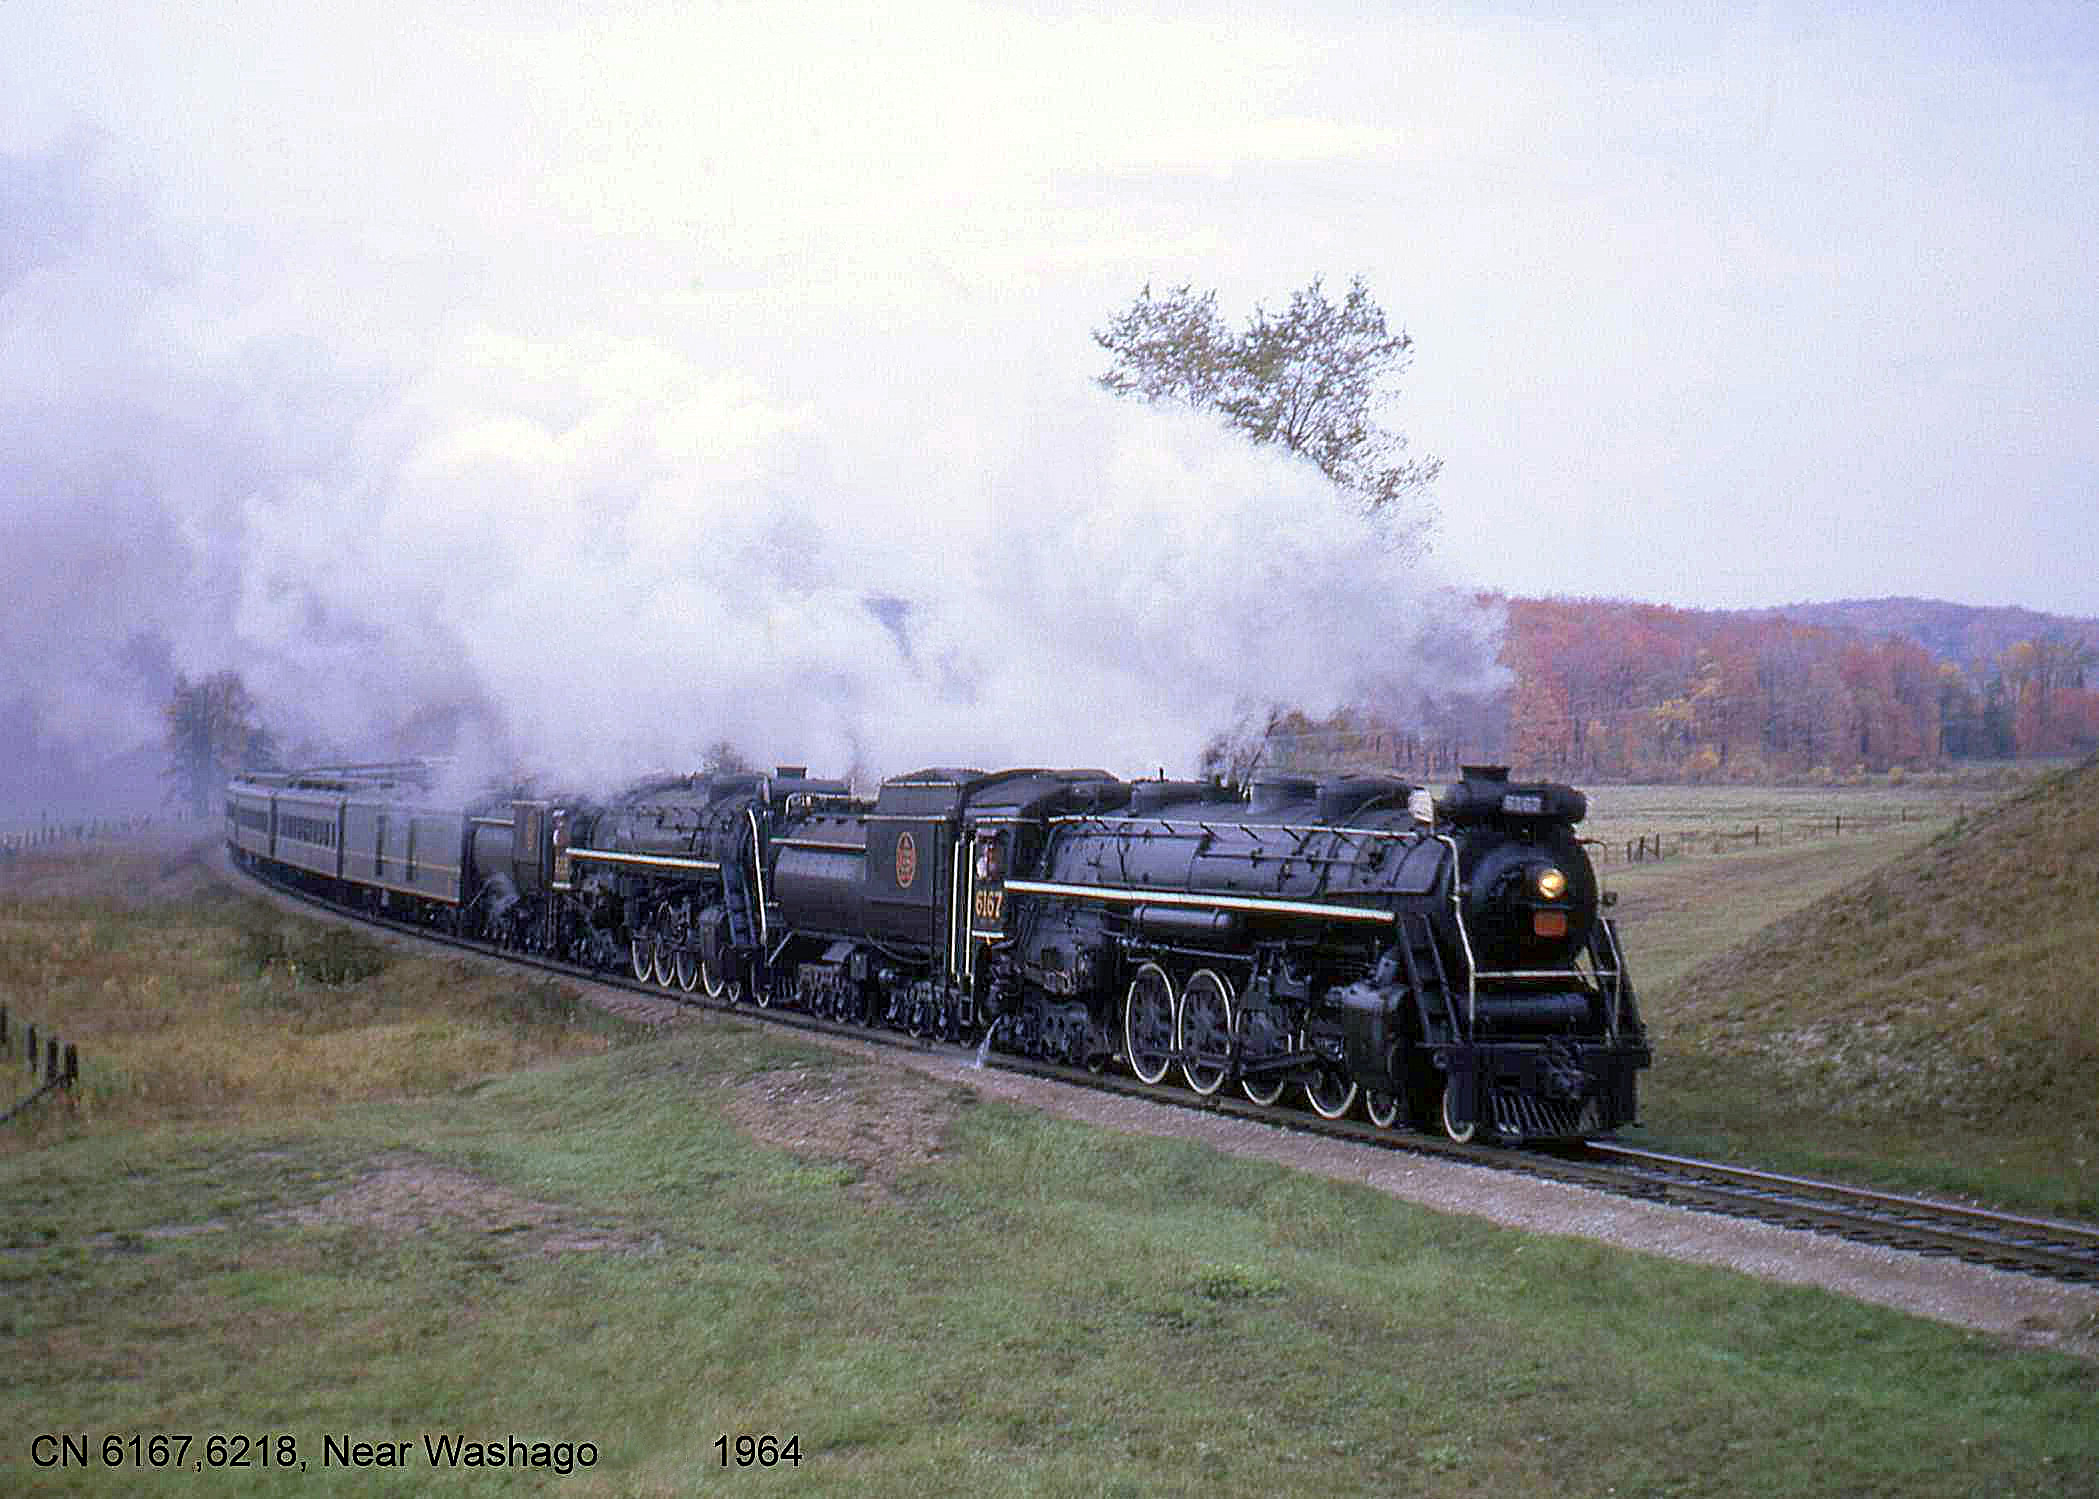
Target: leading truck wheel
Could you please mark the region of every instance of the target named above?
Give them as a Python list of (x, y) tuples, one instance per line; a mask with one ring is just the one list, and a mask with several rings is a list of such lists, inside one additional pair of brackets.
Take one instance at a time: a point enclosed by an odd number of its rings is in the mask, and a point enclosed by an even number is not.
[(651, 980), (653, 961), (653, 943), (651, 938), (643, 933), (637, 933), (632, 936), (630, 945), (631, 969), (636, 980), (645, 983)]
[(1447, 1080), (1442, 1090), (1441, 1119), (1444, 1131), (1450, 1140), (1461, 1145), (1472, 1143), (1478, 1131), (1477, 1117), (1461, 1120), (1454, 1118), (1454, 1092)]

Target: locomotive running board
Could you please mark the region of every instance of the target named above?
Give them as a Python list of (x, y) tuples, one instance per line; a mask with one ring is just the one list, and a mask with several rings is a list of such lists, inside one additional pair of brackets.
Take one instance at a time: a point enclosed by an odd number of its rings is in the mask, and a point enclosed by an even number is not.
[(719, 873), (721, 866), (716, 861), (583, 848), (570, 848), (567, 854), (573, 859), (650, 868), (665, 868)]
[(1397, 920), (1392, 912), (1369, 908), (1259, 897), (1216, 895), (1148, 889), (1133, 889), (1008, 878), (1004, 885), (1005, 890), (1027, 894), (1040, 894), (1138, 904), (1156, 904), (1241, 911), (1259, 914), (1299, 916), (1391, 925)]

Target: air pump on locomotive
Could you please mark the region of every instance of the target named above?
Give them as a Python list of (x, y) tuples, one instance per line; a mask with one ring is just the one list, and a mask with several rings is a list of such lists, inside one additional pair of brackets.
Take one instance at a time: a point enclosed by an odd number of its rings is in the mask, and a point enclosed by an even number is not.
[(1594, 1136), (1636, 1119), (1636, 1075), (1652, 1058), (1604, 894), (1574, 827), (1587, 812), (1582, 793), (1557, 783), (1511, 782), (1502, 767), (1471, 767), (1439, 796), (1393, 777), (1258, 778), (1247, 795), (1209, 782), (1124, 781), (1098, 770), (923, 771), (884, 782), (871, 801), (785, 766), (776, 773), (659, 777), (601, 804), (578, 798), (505, 801), (450, 814), (419, 808), (403, 779), (344, 771), (246, 779), (228, 793), (229, 837), (242, 857), (293, 867), (349, 895), (503, 941), (633, 973), (661, 985), (956, 1039), (1096, 1069), (1120, 1062), (1146, 1084), (1177, 1077), (1201, 1095), (1232, 1087), (1265, 1104), (1296, 1088), (1319, 1114), (1338, 1119), (1361, 1102), (1373, 1122), (1439, 1123), (1456, 1140)]

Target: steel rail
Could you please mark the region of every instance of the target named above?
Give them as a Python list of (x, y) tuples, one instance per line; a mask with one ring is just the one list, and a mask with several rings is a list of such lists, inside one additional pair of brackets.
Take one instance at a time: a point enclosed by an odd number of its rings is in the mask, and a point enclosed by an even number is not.
[(1960, 1203), (1643, 1150), (1608, 1140), (1582, 1146), (1581, 1156), (1605, 1163), (1610, 1169), (1667, 1200), (1691, 1199), (1713, 1208), (1838, 1232), (1876, 1242), (2032, 1271), (2067, 1280), (2099, 1281), (2099, 1226), (1999, 1211)]
[(1648, 1151), (1608, 1140), (1539, 1149), (1453, 1142), (1432, 1133), (1383, 1129), (1351, 1119), (1333, 1120), (1220, 1092), (1206, 1097), (1180, 1088), (1149, 1085), (1119, 1073), (1045, 1062), (871, 1025), (854, 1025), (741, 999), (675, 991), (619, 973), (495, 944), (346, 906), (309, 890), (280, 882), (258, 867), (233, 865), (234, 870), (302, 902), (374, 928), (536, 968), (552, 975), (641, 995), (678, 1010), (708, 1010), (818, 1035), (896, 1049), (977, 1059), (980, 1065), (1165, 1105), (1495, 1170), (1557, 1181), (1694, 1211), (1743, 1218), (2074, 1283), (2099, 1283), (2099, 1226), (2037, 1218)]

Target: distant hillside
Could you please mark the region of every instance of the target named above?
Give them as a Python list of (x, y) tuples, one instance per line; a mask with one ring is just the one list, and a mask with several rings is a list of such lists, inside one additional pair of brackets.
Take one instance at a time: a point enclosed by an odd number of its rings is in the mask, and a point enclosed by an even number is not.
[(1880, 599), (1794, 604), (1772, 609), (1741, 611), (1748, 616), (1853, 631), (1870, 639), (1893, 634), (1922, 644), (1935, 658), (1951, 661), (1972, 673), (1986, 671), (2004, 652), (2017, 643), (2060, 634), (2099, 648), (2099, 618), (2053, 615), (2013, 606), (1982, 607), (1898, 596)]
[(1817, 906), (1794, 914), (1690, 976), (1667, 995), (1659, 1019), (1682, 1053), (1752, 1060), (1816, 1118), (1874, 1117), (1914, 1121), (1922, 1128), (1963, 1122), (1994, 1134), (2062, 1138), (2065, 1157), (2090, 1158), (2099, 1139), (2099, 757), (2095, 757), (1989, 809)]

